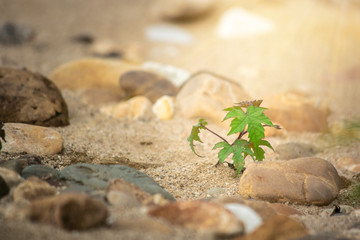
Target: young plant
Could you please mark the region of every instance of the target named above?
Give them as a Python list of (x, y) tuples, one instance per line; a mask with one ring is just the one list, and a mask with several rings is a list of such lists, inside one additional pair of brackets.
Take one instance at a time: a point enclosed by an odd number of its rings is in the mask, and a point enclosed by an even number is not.
[[(199, 136), (200, 130), (207, 130), (222, 140), (213, 147), (213, 149), (221, 148), (218, 154), (218, 161), (215, 166), (216, 167), (221, 163), (232, 153), (233, 167), (237, 170), (236, 177), (244, 169), (245, 159), (248, 155), (255, 161), (262, 161), (264, 158), (264, 151), (261, 146), (265, 146), (273, 149), (270, 143), (262, 138), (265, 138), (264, 131), (264, 127), (272, 127), (280, 129), (279, 125), (274, 125), (271, 121), (263, 112), (266, 108), (260, 107), (262, 100), (255, 100), (253, 101), (247, 101), (239, 103), (234, 106), (223, 110), (228, 112), (223, 121), (229, 119), (233, 119), (230, 124), (231, 129), (227, 135), (238, 134), (238, 136), (234, 142), (230, 143), (224, 138), (206, 127), (207, 123), (204, 119), (200, 119), (197, 125), (193, 126), (190, 136), (186, 139), (189, 141), (191, 150), (198, 156), (201, 157), (195, 150), (194, 145), (194, 141), (202, 142)], [(248, 133), (248, 141), (242, 138)]]

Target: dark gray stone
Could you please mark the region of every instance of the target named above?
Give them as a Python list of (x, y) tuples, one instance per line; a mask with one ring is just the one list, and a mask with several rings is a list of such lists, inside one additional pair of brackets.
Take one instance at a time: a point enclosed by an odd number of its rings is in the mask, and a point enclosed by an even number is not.
[(35, 176), (41, 179), (49, 179), (58, 180), (60, 175), (58, 170), (55, 169), (48, 166), (42, 165), (32, 165), (23, 169), (22, 173), (21, 171), (21, 176), (26, 179), (27, 178), (33, 176)]
[(40, 158), (34, 155), (25, 155), (23, 156), (18, 157), (15, 159), (8, 160), (6, 161), (1, 161), (0, 159), (0, 167), (6, 168), (16, 172), (19, 174), (21, 174), (22, 170), (26, 167), (35, 164), (39, 164), (41, 163)]
[(8, 185), (4, 179), (0, 176), (0, 198), (4, 197), (5, 196), (9, 193), (10, 189)]
[(275, 151), (278, 155), (279, 160), (287, 160), (304, 157), (309, 157), (314, 156), (317, 152), (317, 151), (314, 146), (313, 146), (309, 144), (291, 142), (289, 143), (282, 144), (278, 145), (275, 149)]
[(92, 164), (80, 163), (64, 168), (60, 173), (60, 179), (65, 180), (70, 188), (73, 186), (77, 189), (81, 189), (80, 185), (86, 186), (85, 190), (89, 187), (95, 190), (102, 190), (106, 188), (112, 179), (122, 178), (126, 181), (134, 184), (146, 192), (153, 194), (160, 193), (165, 198), (170, 200), (174, 200), (173, 196), (162, 188), (160, 185), (147, 175), (133, 168), (127, 166), (119, 165), (98, 165)]

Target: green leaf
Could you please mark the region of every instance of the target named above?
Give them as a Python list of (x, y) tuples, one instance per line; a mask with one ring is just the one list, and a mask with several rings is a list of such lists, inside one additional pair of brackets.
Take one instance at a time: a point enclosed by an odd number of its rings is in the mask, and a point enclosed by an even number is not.
[(273, 150), (274, 150), (270, 143), (268, 141), (264, 140), (260, 140), (259, 146), (255, 146), (254, 142), (253, 144), (252, 142), (251, 147), (254, 153), (255, 159), (255, 160), (260, 161), (262, 161), (264, 158), (265, 151), (260, 147), (261, 145), (266, 146)]
[(233, 163), (238, 173), (243, 169), (245, 163), (244, 158), (249, 155), (254, 158), (254, 154), (250, 148), (250, 146), (249, 142), (245, 140), (241, 140), (237, 139), (232, 146), (231, 144), (230, 144), (226, 142), (220, 142), (215, 145), (213, 149), (222, 148), (224, 148), (219, 151), (218, 155), (219, 161), (221, 163), (223, 163), (226, 158), (231, 154), (233, 154), (232, 159), (233, 159)]
[(187, 141), (189, 141), (189, 144), (191, 149), (197, 156), (202, 157), (204, 157), (198, 154), (197, 154), (194, 148), (194, 141), (202, 142), (198, 134), (200, 133), (200, 129), (205, 129), (204, 126), (208, 124), (207, 123), (204, 119), (200, 119), (198, 124), (193, 126), (189, 138), (188, 136)]

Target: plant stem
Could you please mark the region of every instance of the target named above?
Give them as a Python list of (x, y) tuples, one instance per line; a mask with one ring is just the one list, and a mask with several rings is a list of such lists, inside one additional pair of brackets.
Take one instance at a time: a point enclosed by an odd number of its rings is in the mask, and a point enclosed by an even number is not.
[(227, 140), (221, 136), (211, 130), (204, 125), (202, 123), (201, 126), (202, 127), (204, 128), (213, 134), (221, 139), (225, 142), (229, 144)]

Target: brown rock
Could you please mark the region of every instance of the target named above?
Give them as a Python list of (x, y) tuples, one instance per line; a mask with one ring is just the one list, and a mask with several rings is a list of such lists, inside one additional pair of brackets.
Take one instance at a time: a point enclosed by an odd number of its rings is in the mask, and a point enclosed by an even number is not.
[(121, 102), (117, 104), (109, 106), (105, 106), (100, 109), (100, 111), (106, 115), (116, 118), (120, 119), (124, 118), (133, 119), (143, 120), (146, 121), (152, 119), (154, 116), (152, 110), (152, 105), (150, 101), (147, 97), (141, 96), (136, 96), (124, 102)]
[(303, 132), (324, 132), (328, 131), (327, 116), (327, 110), (323, 108), (317, 106), (316, 100), (315, 100), (304, 94), (299, 92), (287, 92), (287, 93), (280, 95), (271, 96), (264, 99), (263, 107), (269, 108), (264, 112), (271, 120), (277, 122), (288, 131)]
[(328, 162), (319, 158), (300, 158), (282, 162), (272, 162), (250, 163), (240, 180), (239, 188), (241, 196), (248, 197), (252, 197), (256, 199), (261, 199), (273, 202), (289, 202), (301, 204), (305, 204), (324, 205), (329, 203), (336, 198), (340, 189), (340, 178), (335, 168)]
[(244, 230), (243, 224), (237, 220), (237, 219), (230, 211), (225, 209), (222, 205), (213, 202), (193, 201), (179, 201), (181, 202), (170, 203), (166, 205), (152, 209), (148, 212), (150, 216), (157, 217), (167, 220), (172, 224), (177, 225), (194, 230), (210, 232), (221, 235), (228, 235), (242, 233)]
[(69, 193), (65, 194), (61, 194), (57, 196), (47, 197), (33, 202), (28, 210), (28, 218), (35, 222), (50, 224), (69, 230), (84, 230), (104, 224), (108, 215), (108, 211), (105, 205), (85, 194)]
[(4, 68), (0, 67), (0, 122), (9, 122), (26, 123), (44, 126), (64, 126), (69, 124), (67, 106), (60, 92), (54, 83), (39, 74), (35, 74), (25, 69), (20, 69)]
[(175, 105), (177, 110), (186, 118), (204, 118), (219, 123), (222, 121), (226, 114), (226, 112), (222, 111), (224, 108), (233, 106), (235, 103), (250, 99), (248, 94), (238, 84), (215, 77), (206, 73), (202, 73), (187, 81), (180, 91), (177, 96)]
[(304, 236), (308, 233), (302, 223), (296, 221), (288, 217), (280, 215), (275, 215), (270, 218), (262, 225), (258, 229), (251, 233), (245, 236), (233, 238), (233, 240), (260, 240), (258, 239), (265, 240), (286, 240), (300, 237)]
[(165, 78), (161, 76), (151, 72), (143, 71), (130, 71), (121, 75), (119, 82), (121, 88), (124, 90), (128, 97), (131, 97), (141, 95), (146, 97), (150, 99), (153, 104), (158, 98), (159, 98), (165, 95), (171, 96), (175, 96), (179, 90), (172, 83)]
[(25, 152), (29, 154), (38, 155), (50, 155), (59, 153), (62, 149), (63, 143), (62, 136), (55, 130), (50, 128), (32, 125), (27, 124), (15, 123), (5, 123), (4, 128), (6, 135), (6, 143), (3, 142), (3, 148), (0, 150), (4, 152), (16, 153), (20, 153)]
[(195, 18), (202, 16), (208, 13), (213, 8), (215, 4), (215, 0), (162, 0), (164, 1), (159, 1), (159, 3), (156, 10), (158, 14), (162, 17), (166, 19), (175, 20), (183, 20)]
[(93, 58), (87, 58), (83, 59), (77, 60), (63, 64), (56, 69), (50, 74), (50, 79), (61, 89), (73, 89), (96, 88), (118, 88), (118, 80), (121, 74), (127, 71), (139, 68), (138, 66), (122, 61), (118, 60), (109, 60)]
[(56, 189), (51, 186), (46, 182), (36, 177), (30, 177), (18, 185), (14, 190), (12, 194), (14, 202), (22, 202), (33, 201), (42, 198), (55, 195), (56, 193)]

